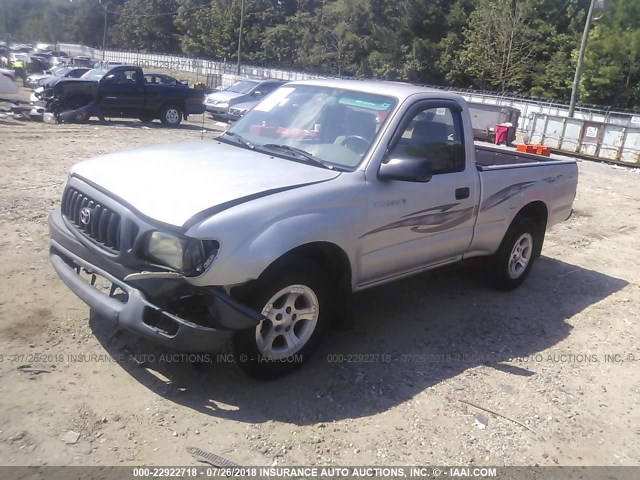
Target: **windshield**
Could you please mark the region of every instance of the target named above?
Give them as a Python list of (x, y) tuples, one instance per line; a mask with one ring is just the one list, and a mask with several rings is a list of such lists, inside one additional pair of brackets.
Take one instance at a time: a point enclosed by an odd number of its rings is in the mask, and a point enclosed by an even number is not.
[(331, 166), (343, 167), (349, 169), (358, 165), (370, 147), (375, 137), (397, 102), (396, 98), (355, 91), (308, 85), (288, 85), (274, 91), (228, 130), (222, 138), (246, 147), (287, 156), (299, 156)]
[(237, 82), (228, 88), (227, 87), (226, 91), (243, 94), (247, 94), (256, 86), (258, 82), (244, 80)]
[(52, 69), (51, 72), (53, 75), (58, 76), (62, 76), (66, 74), (70, 71), (71, 71), (71, 68), (66, 67), (62, 67), (60, 68)]
[(79, 78), (93, 80), (99, 80), (104, 76), (107, 71), (106, 69), (92, 69), (87, 72)]

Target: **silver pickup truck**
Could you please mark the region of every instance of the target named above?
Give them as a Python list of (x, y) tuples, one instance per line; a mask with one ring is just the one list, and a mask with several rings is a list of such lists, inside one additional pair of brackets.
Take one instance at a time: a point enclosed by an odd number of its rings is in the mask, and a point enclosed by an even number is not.
[(240, 367), (255, 378), (270, 378), (289, 372), (309, 357), (330, 325), (350, 321), (351, 293), (471, 257), (488, 256), (489, 279), (501, 289), (513, 289), (523, 282), (540, 254), (546, 229), (570, 217), (577, 186), (577, 163), (475, 145), (467, 106), (460, 96), (404, 84), (339, 80), (292, 82), (278, 89), (218, 138), (198, 140), (107, 155), (80, 163), (72, 169), (60, 205), (50, 216), (51, 245), (50, 256), (55, 270), (72, 291), (104, 318), (126, 330), (172, 348), (194, 352), (215, 351), (230, 343)]

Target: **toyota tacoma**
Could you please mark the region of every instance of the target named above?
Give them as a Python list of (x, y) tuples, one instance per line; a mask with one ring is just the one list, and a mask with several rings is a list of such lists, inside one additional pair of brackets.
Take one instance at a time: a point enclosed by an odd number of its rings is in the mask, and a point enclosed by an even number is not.
[(268, 378), (285, 374), (308, 359), (331, 324), (349, 321), (350, 297), (352, 293), (472, 257), (487, 257), (490, 279), (499, 289), (513, 289), (524, 281), (541, 253), (546, 230), (570, 217), (579, 175), (575, 161), (560, 160), (475, 144), (467, 104), (460, 96), (406, 84), (341, 80), (291, 82), (276, 90), (219, 137), (151, 147), (106, 155), (79, 163), (71, 170), (59, 207), (50, 214), (51, 262), (63, 282), (107, 322), (170, 348), (194, 352), (216, 351), (230, 344), (241, 368), (253, 377)]

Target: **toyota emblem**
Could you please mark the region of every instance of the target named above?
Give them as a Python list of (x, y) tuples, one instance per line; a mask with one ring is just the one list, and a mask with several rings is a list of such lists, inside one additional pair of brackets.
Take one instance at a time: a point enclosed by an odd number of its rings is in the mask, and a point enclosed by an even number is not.
[(91, 218), (91, 209), (87, 207), (81, 209), (80, 214), (80, 222), (85, 225), (89, 225)]

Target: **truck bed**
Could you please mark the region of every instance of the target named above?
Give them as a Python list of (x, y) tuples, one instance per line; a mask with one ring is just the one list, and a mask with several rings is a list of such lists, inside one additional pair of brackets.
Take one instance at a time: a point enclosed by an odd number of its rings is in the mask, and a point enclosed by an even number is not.
[(491, 169), (521, 167), (528, 166), (562, 164), (568, 161), (560, 160), (544, 156), (526, 153), (518, 152), (501, 147), (491, 147), (486, 145), (482, 145), (476, 143), (475, 148), (476, 164), (479, 171)]

